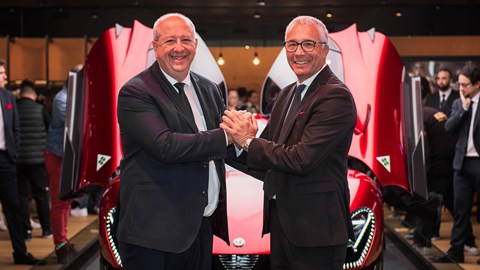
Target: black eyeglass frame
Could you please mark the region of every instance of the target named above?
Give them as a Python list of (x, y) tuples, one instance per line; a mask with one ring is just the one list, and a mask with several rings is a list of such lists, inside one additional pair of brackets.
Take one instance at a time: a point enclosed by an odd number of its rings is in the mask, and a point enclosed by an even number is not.
[[(316, 44), (326, 44), (328, 43), (323, 41), (305, 40), (301, 42), (298, 42), (291, 40), (289, 41), (284, 42), (284, 46), (287, 52), (293, 52), (297, 51), (299, 45), (300, 45), (303, 51), (306, 52), (310, 52), (314, 50)], [(311, 49), (305, 49), (304, 44), (305, 42), (312, 43), (313, 47), (312, 45)], [(287, 44), (295, 44), (295, 45), (294, 49), (289, 49), (287, 46)]]

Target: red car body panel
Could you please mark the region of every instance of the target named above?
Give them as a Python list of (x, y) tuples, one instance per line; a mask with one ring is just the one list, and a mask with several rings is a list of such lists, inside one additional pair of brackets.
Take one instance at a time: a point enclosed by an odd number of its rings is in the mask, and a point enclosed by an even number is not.
[[(108, 180), (119, 165), (122, 155), (119, 127), (116, 120), (117, 102), (118, 92), (126, 81), (147, 67), (147, 53), (151, 45), (152, 37), (152, 30), (135, 20), (133, 29), (129, 28), (112, 28), (103, 33), (98, 39), (89, 53), (84, 67), (85, 97), (83, 112), (85, 119), (82, 140), (80, 179), (78, 187), (80, 189), (90, 184), (106, 185)], [(99, 153), (111, 157), (99, 169), (97, 166)]]
[[(404, 67), (400, 57), (391, 42), (382, 33), (374, 32), (372, 38), (368, 32), (358, 32), (355, 25), (342, 31), (330, 34), (331, 39), (340, 47), (344, 62), (345, 83), (353, 94), (357, 108), (357, 114), (360, 118), (357, 122), (357, 129), (363, 130), (369, 108), (371, 107), (370, 120), (363, 133), (354, 136), (350, 150), (349, 155), (364, 162), (374, 173), (383, 186), (396, 185), (409, 190), (405, 152), (403, 123), (402, 84)], [(379, 162), (376, 157), (390, 156), (390, 172)]]
[[(85, 100), (82, 110), (74, 113), (83, 115), (83, 124), (81, 132), (81, 148), (76, 158), (80, 158), (76, 188), (76, 192), (91, 184), (106, 186), (99, 215), (101, 255), (113, 268), (120, 268), (118, 252), (112, 244), (112, 234), (115, 208), (117, 203), (120, 180), (116, 177), (112, 178), (121, 161), (122, 155), (120, 135), (116, 116), (118, 92), (125, 82), (146, 68), (152, 60), (151, 50), (152, 30), (136, 21), (133, 28), (111, 28), (99, 37), (89, 53), (84, 69), (83, 88)], [(343, 63), (344, 81), (354, 96), (357, 108), (358, 121), (349, 156), (366, 164), (383, 186), (394, 185), (409, 190), (405, 152), (401, 90), (403, 74), (403, 65), (394, 47), (385, 36), (377, 32), (359, 33), (354, 25), (343, 31), (330, 34), (331, 40), (339, 49)], [(229, 226), (230, 239), (233, 244), (238, 237), (243, 239), (242, 245), (227, 245), (215, 236), (213, 254), (269, 254), (269, 234), (262, 238), (261, 233), (263, 218), (263, 183), (228, 166), (227, 179)], [(365, 174), (354, 170), (349, 170), (348, 177), (351, 198), (350, 209), (353, 215), (359, 209), (369, 209), (373, 213), (374, 223), (368, 249), (363, 260), (345, 267), (358, 269), (375, 263), (381, 254), (383, 246), (383, 212), (380, 185)], [(390, 156), (390, 172), (376, 159), (382, 156)], [(264, 125), (268, 119), (259, 116), (259, 122)], [(211, 54), (211, 64), (219, 70)]]

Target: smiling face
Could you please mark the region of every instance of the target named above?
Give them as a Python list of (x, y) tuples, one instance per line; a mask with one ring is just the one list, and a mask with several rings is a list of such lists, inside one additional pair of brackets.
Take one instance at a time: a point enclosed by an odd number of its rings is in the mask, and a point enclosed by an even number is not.
[[(322, 68), (326, 61), (326, 57), (330, 48), (325, 44), (319, 44), (317, 43), (312, 52), (305, 52), (299, 44), (295, 52), (286, 52), (288, 62), (293, 71), (297, 76), (300, 83), (309, 78), (319, 71)], [(293, 41), (300, 43), (306, 40), (310, 40), (318, 42), (325, 41), (321, 38), (323, 35), (317, 26), (312, 25), (297, 23), (286, 33), (286, 41)]]
[(153, 42), (153, 45), (156, 59), (163, 71), (178, 81), (183, 81), (188, 74), (192, 62), (195, 56), (197, 44), (197, 40), (195, 38), (194, 31), (186, 22), (183, 18), (176, 16), (171, 16), (160, 22), (153, 31), (157, 31), (159, 37), (158, 40)]

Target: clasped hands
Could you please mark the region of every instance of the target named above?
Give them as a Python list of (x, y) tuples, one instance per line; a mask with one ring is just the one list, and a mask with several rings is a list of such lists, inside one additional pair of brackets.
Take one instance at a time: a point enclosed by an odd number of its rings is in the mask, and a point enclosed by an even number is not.
[(222, 122), (219, 127), (226, 131), (228, 136), (228, 144), (235, 143), (239, 148), (243, 148), (247, 139), (254, 138), (258, 130), (257, 122), (255, 118), (251, 113), (244, 111), (231, 110), (231, 111), (226, 110), (222, 118)]

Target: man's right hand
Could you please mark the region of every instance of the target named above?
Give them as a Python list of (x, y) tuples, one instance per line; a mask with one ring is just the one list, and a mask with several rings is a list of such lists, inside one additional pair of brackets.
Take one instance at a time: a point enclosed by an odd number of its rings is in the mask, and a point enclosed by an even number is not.
[(227, 133), (232, 136), (236, 144), (239, 148), (243, 148), (244, 144), (247, 139), (255, 137), (258, 129), (257, 121), (251, 113), (239, 111), (231, 110), (233, 111), (225, 111), (225, 114), (222, 118), (223, 122), (220, 124), (220, 128), (224, 129)]
[(460, 93), (460, 97), (462, 102), (462, 106), (466, 112), (470, 107), (471, 103), (471, 99), (468, 95), (464, 95), (464, 91), (460, 90), (459, 93)]

